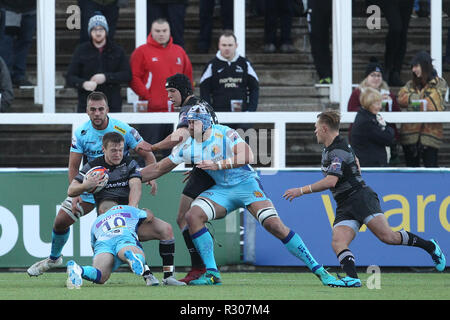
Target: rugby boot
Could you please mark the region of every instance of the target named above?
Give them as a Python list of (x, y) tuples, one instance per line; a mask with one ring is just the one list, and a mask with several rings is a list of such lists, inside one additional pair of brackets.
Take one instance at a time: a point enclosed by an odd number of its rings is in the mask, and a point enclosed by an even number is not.
[(80, 288), (82, 284), (82, 268), (72, 260), (70, 260), (67, 264), (67, 271), (68, 277), (66, 283), (67, 288), (70, 289), (80, 289)]
[(333, 287), (347, 287), (345, 288), (354, 287), (361, 287), (361, 280), (357, 278), (353, 278), (348, 276), (338, 279), (335, 280), (337, 281), (332, 281), (328, 283), (328, 286)]
[(129, 265), (131, 270), (137, 275), (143, 275), (144, 271), (144, 264), (142, 260), (134, 253), (130, 250), (128, 250), (124, 252), (124, 255)]
[(435, 245), (435, 249), (431, 255), (433, 260), (435, 264), (435, 268), (439, 271), (441, 272), (445, 269), (446, 263), (446, 259), (444, 254), (437, 243), (436, 240), (433, 239), (429, 240)]
[(328, 285), (331, 283), (336, 282), (337, 279), (327, 271), (325, 270), (323, 266), (322, 266), (313, 272), (319, 278), (323, 284), (324, 285)]
[(192, 268), (185, 277), (179, 280), (180, 281), (184, 282), (188, 285), (190, 281), (197, 279), (203, 275), (206, 271), (206, 268), (202, 267), (204, 268)]
[(162, 280), (162, 284), (166, 286), (186, 286), (187, 284), (185, 282), (179, 281), (172, 275), (172, 276), (166, 278)]
[(221, 274), (217, 271), (206, 270), (208, 271), (205, 273), (197, 279), (193, 280), (189, 282), (189, 285), (221, 285), (222, 283), (220, 275)]
[(39, 261), (35, 263), (27, 269), (27, 272), (29, 276), (37, 276), (41, 275), (45, 272), (52, 268), (58, 267), (58, 266), (62, 265), (63, 261), (63, 259), (61, 255), (58, 259), (54, 260), (47, 258), (43, 260)]

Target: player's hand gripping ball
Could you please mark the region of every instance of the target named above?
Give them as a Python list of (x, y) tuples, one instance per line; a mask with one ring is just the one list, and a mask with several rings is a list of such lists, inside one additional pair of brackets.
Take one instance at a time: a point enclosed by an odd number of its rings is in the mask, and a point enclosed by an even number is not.
[(109, 179), (108, 171), (105, 167), (101, 166), (97, 166), (92, 168), (85, 174), (84, 180), (88, 179), (88, 177), (92, 177), (96, 179), (97, 180), (98, 178), (98, 182), (96, 186), (92, 189), (87, 192), (92, 193), (96, 193), (103, 189), (106, 185)]

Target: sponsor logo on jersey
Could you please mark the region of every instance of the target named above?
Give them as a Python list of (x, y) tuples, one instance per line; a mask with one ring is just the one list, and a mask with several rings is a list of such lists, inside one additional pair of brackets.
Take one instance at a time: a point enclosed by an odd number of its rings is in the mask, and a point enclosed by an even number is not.
[(115, 124), (114, 129), (118, 131), (124, 135), (126, 134), (126, 131), (125, 130), (121, 128), (116, 125)]

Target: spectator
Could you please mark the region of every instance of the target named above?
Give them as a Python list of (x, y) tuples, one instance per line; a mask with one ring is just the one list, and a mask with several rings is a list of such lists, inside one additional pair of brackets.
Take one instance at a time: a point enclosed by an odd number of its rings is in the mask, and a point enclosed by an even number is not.
[(387, 81), (390, 86), (403, 86), (404, 84), (400, 76), (401, 70), (407, 47), (407, 34), (412, 11), (414, 3), (414, 0), (367, 0), (368, 5), (378, 5), (384, 14), (389, 26), (389, 28), (385, 43), (385, 63), (384, 67)]
[[(432, 60), (428, 52), (421, 51), (416, 54), (411, 63), (412, 73), (412, 79), (407, 82), (405, 86), (400, 89), (398, 96), (398, 101), (401, 107), (408, 111), (429, 111), (433, 112), (445, 110), (444, 99), (448, 86), (445, 80), (439, 77), (432, 64)], [(443, 137), (443, 123), (405, 123), (401, 125), (400, 134), (400, 139), (405, 155), (406, 166), (411, 167), (420, 167), (421, 159), (425, 167), (438, 167), (438, 151), (441, 145)]]
[[(211, 104), (216, 112), (227, 112), (256, 111), (258, 105), (259, 91), (259, 80), (257, 75), (250, 62), (246, 58), (239, 55), (236, 50), (238, 45), (237, 40), (232, 31), (226, 30), (220, 35), (218, 43), (219, 50), (214, 58), (207, 64), (200, 81), (200, 94), (201, 98)], [(235, 124), (235, 127), (239, 127), (246, 130), (250, 127), (246, 124)]]
[(169, 24), (174, 44), (184, 47), (184, 32), (185, 22), (186, 8), (188, 4), (188, 0), (147, 0), (147, 33), (150, 33), (151, 28), (153, 21), (162, 18), (167, 20)]
[(277, 29), (278, 21), (280, 24), (280, 51), (283, 53), (294, 53), (295, 49), (292, 43), (291, 33), (293, 12), (292, 1), (290, 0), (265, 0), (265, 22), (264, 26), (265, 40), (264, 53), (273, 53), (276, 51), (277, 43)]
[[(360, 102), (360, 95), (363, 90), (369, 87), (378, 90), (382, 96), (382, 111), (389, 112), (397, 112), (401, 111), (400, 106), (399, 106), (395, 95), (389, 88), (388, 84), (383, 79), (383, 71), (381, 66), (375, 58), (371, 58), (370, 63), (367, 65), (364, 79), (361, 83), (358, 88), (354, 89), (348, 103), (348, 112), (355, 112), (359, 111), (361, 105)], [(400, 162), (396, 142), (390, 146), (390, 157), (389, 163), (391, 166), (396, 165)], [(395, 132), (395, 141), (399, 140), (399, 133), (395, 124), (389, 124)], [(351, 135), (352, 125), (350, 125), (348, 135), (351, 142)]]
[(14, 94), (11, 80), (9, 71), (6, 64), (0, 56), (0, 112), (8, 112), (11, 104), (14, 98)]
[(0, 0), (0, 55), (4, 60), (9, 70), (13, 85), (17, 87), (34, 85), (26, 78), (26, 65), (28, 53), (33, 41), (33, 37), (36, 29), (36, 1), (18, 0)]
[[(213, 24), (214, 9), (216, 1), (214, 0), (200, 0), (199, 7), (200, 34), (199, 36), (197, 48), (199, 53), (208, 53), (209, 49), (211, 45), (211, 39)], [(222, 25), (223, 30), (234, 30), (234, 19), (233, 21), (234, 14), (233, 9), (234, 11), (233, 2), (235, 1), (225, 0), (220, 0), (220, 9)]]
[(356, 116), (351, 133), (351, 145), (354, 150), (356, 155), (359, 159), (360, 167), (383, 167), (387, 166), (387, 158), (386, 147), (392, 144), (395, 137), (395, 133), (392, 127), (388, 126), (379, 113), (382, 106), (382, 96), (378, 90), (367, 86), (362, 92), (360, 96), (360, 101), (361, 107)]
[(308, 2), (308, 13), (307, 17), (309, 29), (310, 38), (311, 52), (316, 70), (319, 76), (319, 84), (332, 84), (332, 61), (330, 47), (330, 31), (332, 20), (332, 0), (310, 0)]
[[(151, 31), (147, 39), (147, 43), (135, 49), (131, 56), (130, 62), (132, 73), (132, 79), (130, 86), (139, 97), (139, 100), (148, 102), (147, 112), (170, 112), (174, 111), (171, 102), (168, 98), (167, 92), (165, 88), (166, 79), (171, 76), (177, 73), (185, 74), (192, 81), (192, 65), (188, 56), (182, 47), (173, 43), (170, 31), (170, 27), (167, 20), (161, 18), (156, 20), (152, 24)], [(143, 138), (152, 144), (154, 144), (162, 140), (173, 132), (173, 125), (169, 124), (154, 124), (150, 125), (141, 125), (139, 130)]]
[(109, 27), (105, 17), (99, 13), (90, 19), (87, 31), (90, 37), (90, 41), (82, 43), (76, 48), (66, 76), (67, 85), (78, 89), (78, 103), (77, 112), (81, 113), (86, 111), (87, 96), (94, 91), (99, 91), (104, 93), (107, 97), (110, 109), (110, 112), (122, 112), (121, 84), (127, 84), (131, 79), (131, 71), (128, 59), (125, 54), (124, 50), (118, 45), (109, 39)]
[(78, 0), (78, 3), (81, 13), (80, 43), (86, 42), (90, 40), (88, 29), (88, 25), (91, 17), (95, 15), (99, 12), (105, 17), (109, 27), (109, 31), (108, 36), (110, 40), (114, 40), (115, 33), (118, 20), (119, 16), (119, 7), (127, 6), (125, 1), (119, 0)]

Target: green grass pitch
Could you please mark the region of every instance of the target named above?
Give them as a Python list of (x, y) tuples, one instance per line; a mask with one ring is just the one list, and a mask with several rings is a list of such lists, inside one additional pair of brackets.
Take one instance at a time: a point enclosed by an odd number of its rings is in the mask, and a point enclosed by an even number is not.
[[(1, 272), (0, 277), (0, 300), (116, 300), (208, 300), (214, 299), (247, 301), (252, 300), (399, 300), (450, 300), (450, 273), (380, 273), (379, 288), (369, 289), (371, 283), (367, 281), (371, 275), (361, 273), (362, 288), (332, 288), (323, 286), (319, 280), (312, 273), (302, 272), (297, 273), (291, 272), (282, 273), (256, 272), (222, 272), (223, 286), (205, 286), (167, 287), (163, 286), (151, 287), (146, 287), (143, 279), (128, 272), (115, 272), (105, 285), (97, 285), (85, 280), (81, 289), (74, 289), (70, 290), (65, 287), (66, 273), (62, 272), (50, 272), (40, 276), (31, 278), (24, 272)], [(161, 273), (155, 273), (159, 280), (163, 277)], [(180, 278), (183, 274), (177, 274)]]

